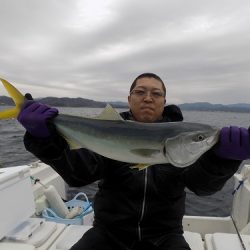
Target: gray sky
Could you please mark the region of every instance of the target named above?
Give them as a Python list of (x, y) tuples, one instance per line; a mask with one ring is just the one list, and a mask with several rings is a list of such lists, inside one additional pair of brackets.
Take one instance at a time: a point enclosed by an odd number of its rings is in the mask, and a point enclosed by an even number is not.
[[(250, 103), (250, 0), (212, 0), (208, 1), (198, 0), (78, 0), (0, 0), (0, 77), (7, 79), (23, 92), (30, 92), (35, 97), (55, 96), (60, 97), (80, 97), (103, 101), (126, 101), (129, 87), (136, 76), (144, 72), (153, 72), (157, 74), (165, 81), (167, 88), (167, 103), (176, 103), (205, 101), (224, 104), (244, 102)], [(0, 95), (6, 95), (0, 86)]]

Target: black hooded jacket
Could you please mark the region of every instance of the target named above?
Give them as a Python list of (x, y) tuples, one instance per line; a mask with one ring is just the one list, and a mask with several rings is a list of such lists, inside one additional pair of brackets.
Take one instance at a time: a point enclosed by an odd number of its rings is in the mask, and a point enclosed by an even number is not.
[[(210, 195), (221, 189), (225, 183), (237, 170), (241, 162), (237, 161), (222, 159), (215, 155), (212, 148), (208, 151), (193, 164), (185, 168), (178, 168), (168, 164), (153, 165), (144, 170), (140, 171), (130, 168), (131, 164), (117, 161), (109, 159), (85, 149), (70, 150), (65, 140), (56, 133), (49, 138), (41, 140), (33, 137), (27, 132), (24, 138), (25, 148), (57, 171), (70, 186), (82, 186), (100, 180), (99, 185), (99, 190), (96, 195), (94, 201), (95, 225), (104, 228), (111, 235), (128, 244), (134, 240), (139, 240), (144, 239), (156, 241), (170, 233), (182, 234), (182, 220), (185, 210), (185, 186), (198, 195)], [(165, 106), (162, 122), (182, 121), (183, 117), (179, 108), (174, 105)], [(124, 119), (133, 119), (130, 112), (121, 113)]]

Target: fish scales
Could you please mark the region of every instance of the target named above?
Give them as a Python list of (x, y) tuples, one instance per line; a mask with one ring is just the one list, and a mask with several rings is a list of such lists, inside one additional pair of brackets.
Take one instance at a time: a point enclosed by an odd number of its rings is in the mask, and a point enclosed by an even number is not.
[[(60, 115), (55, 119), (55, 123), (63, 135), (76, 141), (77, 147), (75, 148), (85, 147), (95, 152), (116, 160), (134, 163), (152, 164), (169, 163), (179, 167), (183, 167), (189, 165), (199, 158), (202, 152), (204, 153), (216, 143), (217, 139), (218, 129), (205, 124), (181, 122), (163, 123), (141, 123), (132, 121), (102, 120), (97, 120), (89, 118), (84, 118)], [(63, 126), (72, 127), (67, 132)], [(179, 155), (179, 160), (174, 159)], [(81, 131), (79, 134), (73, 131)], [(206, 141), (207, 137), (211, 139)], [(198, 150), (198, 152), (193, 152)]]

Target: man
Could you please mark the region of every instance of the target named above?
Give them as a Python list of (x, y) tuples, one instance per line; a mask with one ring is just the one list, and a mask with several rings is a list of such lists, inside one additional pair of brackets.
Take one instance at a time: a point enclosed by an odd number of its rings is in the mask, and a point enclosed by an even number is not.
[[(185, 168), (177, 168), (169, 164), (154, 165), (142, 171), (130, 168), (130, 164), (109, 159), (85, 149), (70, 150), (65, 140), (58, 135), (54, 127), (47, 124), (47, 121), (57, 115), (57, 109), (46, 106), (33, 101), (28, 101), (17, 118), (27, 131), (24, 138), (26, 148), (44, 162), (52, 166), (64, 179), (71, 186), (82, 186), (99, 180), (99, 190), (96, 195), (94, 203), (95, 220), (94, 225), (71, 249), (76, 250), (118, 250), (129, 249), (137, 250), (142, 249), (173, 250), (190, 249), (183, 236), (182, 221), (185, 210), (185, 195), (184, 188), (187, 187), (198, 195), (210, 195), (221, 189), (225, 183), (237, 170), (242, 160), (250, 158), (250, 147), (249, 130), (235, 127), (221, 129), (220, 142), (216, 146), (208, 151), (193, 164)], [(157, 74), (145, 73), (136, 78), (131, 87), (128, 99), (130, 111), (121, 113), (123, 118), (142, 122), (165, 122), (182, 121), (183, 117), (179, 108), (174, 105), (164, 107), (166, 100), (166, 90), (163, 82)]]

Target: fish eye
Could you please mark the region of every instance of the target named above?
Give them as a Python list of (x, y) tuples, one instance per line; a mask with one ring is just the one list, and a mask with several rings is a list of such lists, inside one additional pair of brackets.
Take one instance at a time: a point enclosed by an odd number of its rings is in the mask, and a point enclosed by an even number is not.
[(205, 136), (201, 134), (197, 136), (197, 141), (203, 141), (205, 138)]
[(195, 142), (202, 142), (205, 138), (206, 137), (202, 134), (199, 134), (197, 135), (193, 138), (194, 143)]

